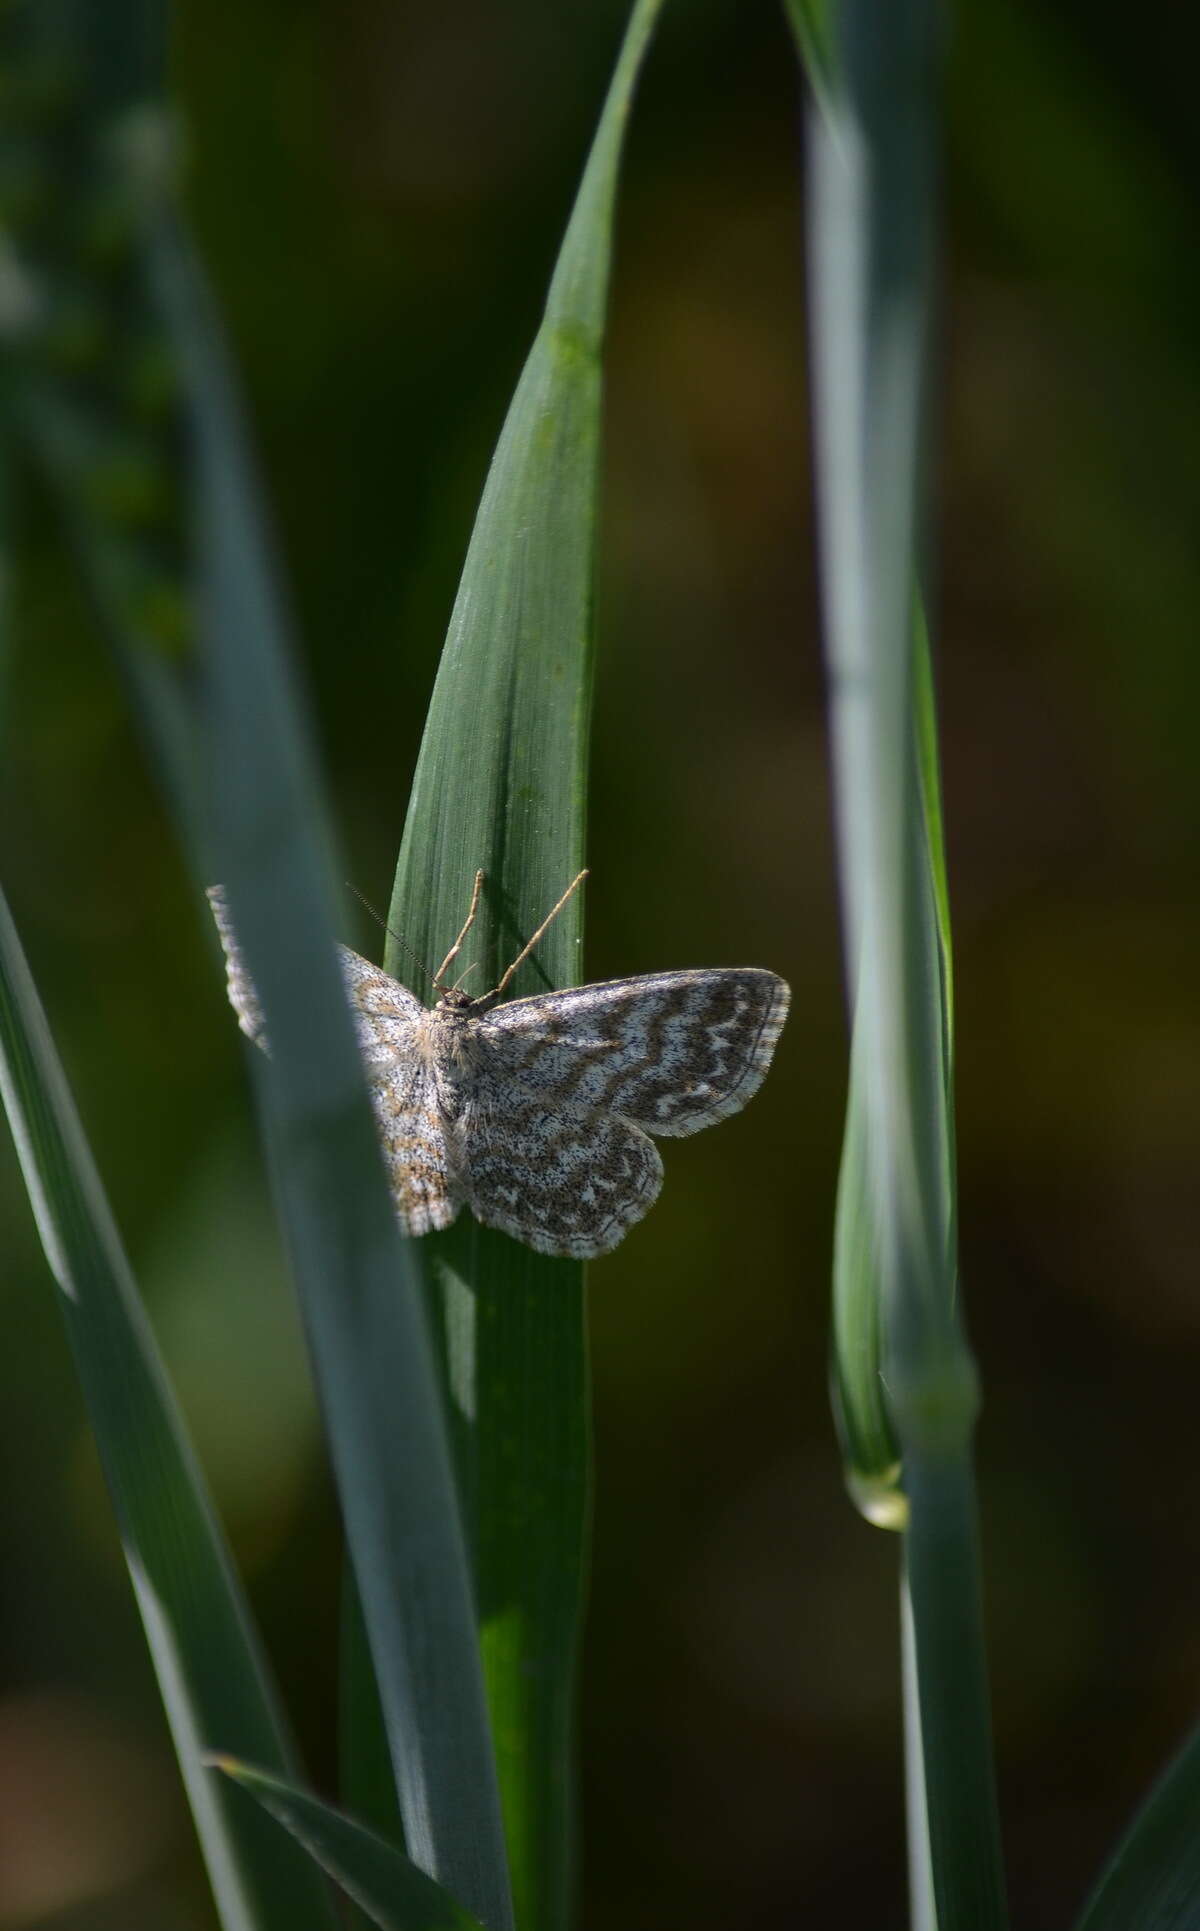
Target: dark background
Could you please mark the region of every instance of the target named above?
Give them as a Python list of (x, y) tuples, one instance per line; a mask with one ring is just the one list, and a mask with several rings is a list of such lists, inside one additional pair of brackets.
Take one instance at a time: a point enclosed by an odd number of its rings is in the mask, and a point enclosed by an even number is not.
[[(948, 24), (944, 269), (934, 483), (937, 642), (957, 971), (962, 1270), (985, 1388), (979, 1469), (1000, 1787), (1015, 1915), (1029, 1931), (1065, 1925), (1135, 1801), (1195, 1716), (1200, 1645), (1197, 947), (1200, 373), (1196, 123), (1190, 71), (1169, 34), (1132, 31), (1127, 8), (964, 1)], [(775, 1927), (829, 1911), (862, 1928), (904, 1919), (894, 1541), (862, 1524), (844, 1498), (825, 1388), (830, 1227), (844, 1101), (845, 1051), (807, 459), (798, 91), (791, 48), (773, 6), (675, 0), (650, 58), (633, 123), (619, 219), (607, 416), (588, 915), (589, 976), (698, 963), (765, 963), (789, 976), (795, 1004), (771, 1080), (745, 1116), (667, 1152), (668, 1185), (653, 1216), (591, 1274), (596, 1410), (595, 1556), (582, 1694), (583, 1921), (588, 1931)], [(277, 522), (348, 875), (386, 900), (420, 726), (486, 462), (527, 347), (618, 39), (623, 7), (544, 0), (459, 0), (440, 8), (362, 0), (184, 0), (174, 65), (191, 139), (190, 208), (234, 341)], [(318, 1785), (332, 1786), (338, 1527), (247, 1118), (236, 1037), (184, 875), (109, 665), (38, 498), (27, 502), (4, 687), (0, 838), (5, 882), (123, 1230), (220, 1501)], [(203, 1931), (212, 1914), (48, 1279), (11, 1154), (1, 1153), (0, 1411), (0, 1926)], [(377, 957), (379, 944), (350, 905), (346, 936)]]

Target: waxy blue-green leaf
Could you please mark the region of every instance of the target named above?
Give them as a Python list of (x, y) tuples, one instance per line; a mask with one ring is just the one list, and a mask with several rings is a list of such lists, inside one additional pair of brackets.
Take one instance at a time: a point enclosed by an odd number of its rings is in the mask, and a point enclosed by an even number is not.
[[(592, 668), (591, 581), (600, 435), (601, 367), (615, 182), (631, 95), (660, 0), (637, 0), (551, 284), (545, 313), (508, 413), (483, 492), (428, 716), (400, 853), (389, 923), (413, 953), (435, 968), (462, 924), (477, 868), (487, 873), (481, 916), (458, 966), (474, 965), (472, 988), (492, 986), (582, 865)], [(452, 1230), (425, 1238), (445, 1391), (474, 1566), (482, 1643), (519, 1922), (523, 1931), (562, 1931), (567, 1921), (574, 1779), (570, 1743), (588, 1492), (588, 1412), (582, 1264), (543, 1257), (464, 1216)], [(576, 895), (512, 985), (512, 997), (580, 981), (583, 905)], [(387, 968), (429, 996), (406, 951), (389, 950)]]
[(847, 975), (853, 1014), (852, 1084), (838, 1210), (835, 1386), (852, 1490), (873, 1519), (905, 1524), (904, 1583), (910, 1620), (905, 1675), (908, 1769), (923, 1782), (908, 1803), (916, 1921), (999, 1931), (1006, 1919), (981, 1622), (971, 1443), (979, 1396), (974, 1365), (962, 1333), (956, 1283), (949, 937), (930, 678), (911, 623), (921, 511), (923, 393), (934, 240), (934, 77), (941, 30), (936, 0), (900, 0), (882, 10), (867, 0), (831, 0), (809, 127), (809, 218), (815, 460)]
[(252, 1796), (307, 1852), (317, 1867), (334, 1880), (370, 1922), (384, 1931), (482, 1931), (478, 1921), (392, 1844), (350, 1816), (300, 1788), (247, 1763), (223, 1756), (209, 1758), (212, 1767)]
[(277, 1840), (245, 1801), (215, 1787), (201, 1764), (202, 1752), (220, 1747), (246, 1752), (281, 1772), (295, 1774), (291, 1744), (233, 1566), (158, 1353), (5, 903), (0, 896), (0, 1086), (62, 1311), (115, 1510), (129, 1570), (224, 1931), (334, 1931), (335, 1919), (325, 1887), (295, 1850)]

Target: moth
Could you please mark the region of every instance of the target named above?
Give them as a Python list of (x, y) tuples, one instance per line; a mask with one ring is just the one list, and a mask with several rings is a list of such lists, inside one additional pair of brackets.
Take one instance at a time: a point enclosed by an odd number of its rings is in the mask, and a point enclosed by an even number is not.
[[(502, 1002), (502, 993), (587, 873), (579, 874), (492, 991), (475, 997), (445, 979), (475, 921), (485, 874), (478, 872), (466, 921), (432, 981), (437, 1002), (429, 1009), (400, 983), (346, 947), (339, 956), (368, 1080), (397, 1217), (405, 1234), (447, 1228), (466, 1205), (477, 1219), (547, 1254), (588, 1259), (610, 1251), (652, 1205), (662, 1185), (663, 1165), (654, 1138), (686, 1136), (740, 1110), (761, 1085), (787, 1014), (790, 988), (775, 973), (754, 967), (690, 969), (633, 976)], [(233, 930), (223, 891), (215, 886), (208, 893), (226, 956), (229, 997), (243, 1033), (265, 1046), (262, 1014)]]

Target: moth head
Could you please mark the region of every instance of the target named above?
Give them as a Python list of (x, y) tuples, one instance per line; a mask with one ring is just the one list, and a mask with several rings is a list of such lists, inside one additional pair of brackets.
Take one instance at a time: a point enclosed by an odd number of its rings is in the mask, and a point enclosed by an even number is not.
[[(441, 995), (436, 1010), (461, 1011), (472, 1008), (479, 1012), (486, 1011), (496, 1004), (519, 968), (535, 949), (548, 927), (587, 875), (586, 870), (580, 872), (511, 964), (506, 969), (497, 985), (487, 993), (473, 997), (461, 990), (461, 979), (452, 986), (446, 986), (445, 977), (475, 921), (485, 877), (483, 870), (477, 870), (467, 918), (453, 945), (432, 979), (434, 991)], [(467, 968), (468, 973), (478, 966)]]
[(437, 1010), (464, 1011), (480, 1003), (459, 986), (445, 988), (437, 1003)]

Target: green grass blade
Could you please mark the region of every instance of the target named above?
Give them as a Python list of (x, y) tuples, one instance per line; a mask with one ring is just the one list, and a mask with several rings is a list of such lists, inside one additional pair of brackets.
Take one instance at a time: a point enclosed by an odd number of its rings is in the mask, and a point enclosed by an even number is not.
[(479, 1923), (401, 1851), (353, 1818), (290, 1783), (230, 1757), (210, 1758), (211, 1765), (252, 1796), (307, 1851), (319, 1868), (335, 1881), (370, 1922), (387, 1931), (480, 1931)]
[[(222, 879), (273, 1039), (271, 1060), (254, 1055), (280, 1207), (310, 1341), (412, 1856), (498, 1931), (512, 1923), (506, 1861), (467, 1560), (421, 1301), (417, 1261), (398, 1236), (332, 940), (332, 867), (311, 754), (287, 670), (288, 644), (256, 487), (208, 294), (176, 219), (170, 130), (164, 110), (151, 104), (117, 128), (69, 127), (70, 192), (101, 195), (120, 243), (99, 262), (62, 253), (89, 226), (80, 214), (38, 258), (42, 275), (71, 274), (110, 323), (84, 372), (60, 368), (44, 344), (29, 343), (22, 427), (54, 488), (114, 643), (199, 884)], [(144, 419), (134, 411), (121, 347), (132, 334), (154, 344), (169, 373), (164, 403)], [(140, 484), (129, 507), (129, 450)]]
[[(601, 396), (601, 362), (615, 179), (631, 94), (660, 0), (635, 6), (536, 337), (499, 439), (478, 513), (425, 730), (399, 861), (389, 923), (416, 955), (436, 966), (462, 923), (477, 867), (488, 873), (481, 917), (461, 964), (476, 962), (475, 987), (492, 986), (582, 864), (592, 660), (590, 610)], [(583, 1574), (588, 1478), (587, 1386), (581, 1264), (540, 1256), (464, 1218), (445, 1235), (426, 1237), (444, 1381), (473, 1556), (486, 1674), (521, 1931), (560, 1931), (567, 1918), (572, 1777), (569, 1740)], [(512, 996), (579, 982), (583, 907), (575, 897), (512, 985)], [(393, 948), (388, 969), (426, 993), (407, 956)]]
[(952, 1208), (955, 1198), (953, 1108), (953, 1036), (954, 1030), (953, 963), (935, 694), (931, 651), (925, 612), (918, 600), (914, 611), (913, 656), (913, 702), (920, 801), (935, 912), (941, 985), (941, 1009), (944, 1021), (942, 1046), (943, 1080), (946, 1097), (948, 1170), (946, 1184)]
[(831, 1391), (848, 1489), (861, 1514), (881, 1527), (901, 1528), (908, 1516), (901, 1481), (900, 1454), (884, 1391), (880, 1233), (875, 1220), (867, 1144), (867, 1103), (864, 1065), (865, 1029), (853, 1028), (846, 1115), (836, 1195), (832, 1281)]
[(306, 741), (287, 679), (284, 637), (255, 498), (219, 348), (192, 265), (176, 234), (166, 231), (157, 254), (160, 290), (184, 361), (192, 407), (204, 673), (209, 826), (273, 1046), (270, 1061), (256, 1055), (281, 1208), (312, 1346), (339, 1491), (386, 1721), (409, 1849), (415, 1861), (498, 1928), (510, 1922), (507, 1876), (465, 1552), (421, 1306), (415, 1250), (399, 1237), (380, 1161), (375, 1129), (331, 942), (323, 832)]
[(904, 1729), (906, 1825), (909, 1848), (909, 1931), (937, 1931), (937, 1915), (933, 1896), (923, 1743), (919, 1717), (920, 1705), (916, 1673), (917, 1663), (910, 1594), (902, 1574), (900, 1591), (902, 1690)]
[[(428, 715), (403, 837), (389, 922), (416, 956), (436, 965), (462, 922), (477, 867), (487, 871), (488, 885), (470, 949), (481, 981), (492, 984), (582, 864), (592, 663), (591, 583), (600, 426), (601, 364), (616, 169), (633, 85), (661, 0), (638, 0), (554, 274), (543, 320), (514, 395), (486, 481)], [(573, 899), (513, 986), (512, 994), (570, 981), (578, 963), (582, 907)], [(408, 955), (390, 949), (388, 968), (427, 994)]]
[(1077, 1931), (1200, 1931), (1200, 1733), (1191, 1736), (1144, 1803), (1100, 1879), (1077, 1924)]
[(0, 896), (0, 1084), (51, 1271), (60, 1288), (60, 1302), (116, 1512), (127, 1561), (222, 1922), (228, 1931), (334, 1931), (331, 1901), (304, 1861), (263, 1831), (250, 1806), (221, 1792), (201, 1766), (201, 1753), (219, 1746), (245, 1752), (285, 1773), (295, 1774), (292, 1751), (233, 1567), (150, 1332), (7, 908)]
[[(865, 1467), (850, 1457), (850, 1483), (875, 1519), (906, 1522), (906, 1579), (912, 1618), (908, 1764), (923, 1777), (923, 1792), (909, 1794), (914, 1897), (931, 1896), (939, 1925), (1001, 1927), (1006, 1920), (983, 1653), (971, 1455), (978, 1383), (957, 1315), (949, 936), (931, 688), (922, 624), (913, 642), (925, 349), (933, 253), (933, 79), (939, 24), (932, 0), (906, 0), (882, 11), (863, 0), (841, 0), (830, 8), (829, 67), (818, 76), (820, 107), (810, 115), (809, 198), (816, 466), (846, 948), (854, 1007), (853, 1083), (839, 1208), (838, 1264), (855, 1293), (838, 1311), (836, 1373), (844, 1435), (859, 1427)], [(889, 1433), (902, 1462), (903, 1504), (894, 1492)]]
[(783, 0), (784, 11), (790, 25), (815, 99), (824, 106), (831, 103), (835, 86), (830, 13), (835, 0)]
[[(344, 1809), (398, 1850), (404, 1847), (404, 1835), (382, 1710), (358, 1591), (351, 1566), (343, 1569), (338, 1674), (338, 1788)], [(353, 1902), (346, 1907), (353, 1931), (361, 1931), (373, 1921)]]
[(967, 1455), (929, 1454), (919, 1446), (906, 1452), (904, 1476), (910, 1518), (904, 1538), (904, 1577), (911, 1610), (916, 1668), (905, 1682), (905, 1728), (919, 1731), (923, 1792), (909, 1794), (909, 1813), (925, 1816), (925, 1833), (909, 1843), (913, 1890), (932, 1892), (938, 1926), (1001, 1927), (1007, 1923), (992, 1760), (986, 1658), (981, 1638), (978, 1537), (972, 1467)]
[(361, 1603), (352, 1568), (343, 1571), (338, 1672), (339, 1694), (339, 1788), (345, 1807), (379, 1835), (401, 1847), (404, 1842), (403, 1826)]
[[(875, 1218), (867, 1156), (866, 1031), (855, 1025), (835, 1220), (832, 1371), (834, 1399), (850, 1491), (865, 1517), (881, 1526), (900, 1528), (908, 1515), (901, 1484), (899, 1453), (884, 1391), (882, 1310), (881, 1237)], [(916, 801), (911, 807), (913, 826), (923, 838), (925, 879), (919, 879), (919, 897), (924, 916), (932, 922), (933, 943), (922, 946), (922, 972), (926, 993), (925, 1035), (931, 1054), (936, 1044), (940, 1094), (930, 1080), (930, 1102), (940, 1154), (940, 1214), (944, 1227), (946, 1278), (952, 1280), (956, 1247), (956, 1169), (953, 1115), (953, 972), (932, 663), (923, 610), (914, 610), (912, 650)]]

